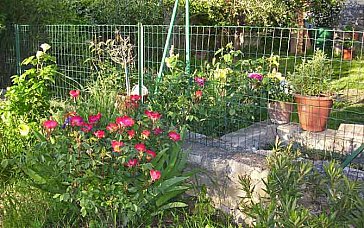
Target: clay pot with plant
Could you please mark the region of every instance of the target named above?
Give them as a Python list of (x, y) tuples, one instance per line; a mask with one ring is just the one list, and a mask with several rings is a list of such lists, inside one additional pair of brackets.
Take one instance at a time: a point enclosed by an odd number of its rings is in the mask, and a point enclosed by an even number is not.
[(311, 60), (304, 60), (301, 64), (297, 66), (294, 73), (289, 76), (291, 84), (295, 93), (294, 97), (297, 104), (300, 125), (303, 130), (314, 132), (325, 131), (331, 109), (333, 104), (333, 100), (330, 95), (328, 80), (331, 78), (332, 72), (325, 54), (322, 50), (317, 50)]
[(283, 77), (281, 73), (276, 70), (279, 66), (279, 56), (272, 56), (268, 58), (269, 66), (273, 70), (264, 77), (262, 81), (262, 87), (263, 87), (268, 99), (268, 114), (270, 119), (272, 123), (277, 124), (285, 124), (289, 123), (291, 118), (291, 114), (293, 111), (293, 99), (292, 90), (287, 80)]
[(344, 40), (343, 47), (343, 60), (352, 60), (353, 54), (353, 40), (351, 38), (347, 38)]

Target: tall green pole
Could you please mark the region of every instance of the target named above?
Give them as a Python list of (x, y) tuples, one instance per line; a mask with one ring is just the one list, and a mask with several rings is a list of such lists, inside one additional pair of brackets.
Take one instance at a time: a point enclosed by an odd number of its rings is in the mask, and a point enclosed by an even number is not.
[(186, 48), (186, 64), (185, 71), (186, 75), (189, 75), (190, 73), (190, 51), (191, 47), (190, 42), (190, 28), (189, 11), (189, 0), (186, 0), (185, 7), (185, 30)]
[(142, 98), (142, 103), (143, 101), (143, 87), (144, 61), (144, 29), (142, 24), (140, 23), (138, 23), (138, 81), (139, 89), (138, 87), (139, 93), (139, 94)]
[(19, 25), (17, 24), (14, 25), (15, 35), (15, 44), (16, 58), (17, 74), (20, 75), (21, 73), (21, 64), (20, 47), (20, 42), (19, 29)]
[(155, 92), (159, 91), (158, 90), (158, 85), (162, 77), (163, 69), (164, 69), (165, 61), (168, 51), (170, 43), (170, 40), (172, 35), (173, 27), (177, 13), (178, 5), (179, 0), (175, 0), (175, 2), (174, 6), (170, 23), (167, 36), (166, 42), (164, 48), (161, 64), (159, 69), (157, 79), (156, 78), (156, 83)]

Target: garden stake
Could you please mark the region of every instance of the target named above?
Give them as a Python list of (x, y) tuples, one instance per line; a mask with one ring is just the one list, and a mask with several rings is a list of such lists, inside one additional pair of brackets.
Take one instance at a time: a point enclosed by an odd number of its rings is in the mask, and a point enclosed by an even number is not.
[(344, 168), (348, 166), (356, 157), (364, 151), (364, 142), (358, 149), (354, 151), (349, 155), (347, 157), (343, 163), (341, 165), (342, 168)]

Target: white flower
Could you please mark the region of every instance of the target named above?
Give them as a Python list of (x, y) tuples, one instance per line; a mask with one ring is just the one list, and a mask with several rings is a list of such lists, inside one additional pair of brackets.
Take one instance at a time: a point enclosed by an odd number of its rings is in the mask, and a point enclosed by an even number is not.
[(51, 48), (51, 46), (49, 44), (45, 43), (44, 43), (40, 46), (43, 50), (43, 52), (45, 52)]

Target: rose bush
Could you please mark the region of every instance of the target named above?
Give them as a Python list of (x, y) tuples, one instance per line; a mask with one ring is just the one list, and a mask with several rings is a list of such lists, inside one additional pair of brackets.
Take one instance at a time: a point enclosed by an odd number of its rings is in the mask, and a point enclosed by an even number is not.
[(71, 92), (70, 97), (70, 110), (65, 111), (62, 115), (53, 117), (43, 122), (43, 132), (36, 133), (40, 142), (32, 153), (28, 153), (23, 170), (33, 181), (35, 186), (53, 194), (55, 199), (65, 202), (73, 208), (78, 208), (86, 223), (95, 223), (101, 221), (115, 227), (138, 224), (138, 218), (147, 214), (155, 215), (166, 209), (185, 206), (185, 204), (171, 200), (188, 188), (184, 182), (188, 177), (181, 174), (185, 163), (185, 156), (181, 151), (180, 143), (181, 136), (177, 128), (166, 127), (159, 112), (146, 109), (140, 102), (140, 97), (133, 97), (133, 102), (139, 104), (128, 111), (129, 115), (123, 115), (110, 119), (101, 113), (92, 113), (87, 116), (82, 116), (77, 113), (83, 108), (78, 105), (85, 104), (74, 99), (80, 99), (80, 92)]

